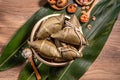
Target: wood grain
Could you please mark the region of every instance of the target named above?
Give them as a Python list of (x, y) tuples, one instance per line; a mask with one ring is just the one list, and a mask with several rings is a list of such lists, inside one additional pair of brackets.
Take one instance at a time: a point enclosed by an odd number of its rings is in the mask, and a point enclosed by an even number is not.
[[(0, 0), (0, 54), (4, 47), (8, 42), (12, 36), (18, 29), (22, 25), (28, 20), (33, 13), (39, 9), (41, 4), (44, 4), (44, 1), (40, 2), (40, 0)], [(119, 38), (120, 32), (120, 14), (118, 18), (118, 19), (115, 25), (114, 26), (112, 33), (111, 33), (109, 38), (101, 53), (97, 59), (90, 68), (80, 80), (120, 80), (120, 63), (119, 65), (120, 59), (120, 36)], [(0, 80), (17, 80), (19, 74), (23, 66), (18, 66), (20, 67), (13, 68), (9, 70), (1, 72), (0, 73)]]

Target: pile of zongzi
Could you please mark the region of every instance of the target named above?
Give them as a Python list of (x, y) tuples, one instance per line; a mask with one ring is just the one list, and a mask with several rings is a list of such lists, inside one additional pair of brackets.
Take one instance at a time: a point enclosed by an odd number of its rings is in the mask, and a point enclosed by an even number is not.
[(47, 60), (47, 59), (51, 61), (58, 62), (70, 61), (76, 58), (81, 57), (81, 53), (83, 46), (87, 45), (87, 41), (83, 35), (81, 27), (78, 20), (77, 19), (75, 15), (73, 16), (69, 19), (66, 18), (64, 14), (62, 14), (58, 16), (54, 16), (50, 17), (47, 19), (43, 21), (42, 22), (39, 26), (39, 30), (38, 28), (36, 35), (34, 36), (35, 38), (35, 40), (31, 42), (28, 42), (28, 43), (34, 50), (38, 52), (39, 56)]

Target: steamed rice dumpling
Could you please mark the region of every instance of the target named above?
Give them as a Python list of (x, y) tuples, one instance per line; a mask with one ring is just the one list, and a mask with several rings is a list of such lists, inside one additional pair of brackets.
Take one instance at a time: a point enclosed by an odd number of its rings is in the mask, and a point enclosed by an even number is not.
[(58, 16), (55, 16), (51, 17), (46, 20), (42, 22), (41, 26), (36, 36), (37, 38), (42, 39), (48, 37), (53, 33), (57, 32), (62, 29), (64, 23), (65, 17), (65, 16), (66, 15), (62, 14)]
[(61, 53), (61, 55), (62, 55), (64, 59), (68, 60), (72, 60), (76, 58), (81, 57), (80, 53), (77, 51), (77, 49), (71, 46), (66, 46), (68, 47), (60, 47), (59, 49)]
[(57, 40), (55, 40), (55, 43), (57, 47), (63, 58), (63, 59), (69, 61), (67, 60), (72, 60), (76, 58), (81, 57), (81, 52), (79, 53), (77, 49), (72, 46), (65, 43), (61, 42)]
[(65, 27), (64, 29), (58, 32), (51, 35), (51, 37), (57, 39), (61, 41), (75, 45), (86, 44), (87, 44), (85, 39), (81, 33), (81, 32), (74, 29), (70, 27)]
[(58, 51), (56, 47), (52, 42), (45, 40), (35, 40), (37, 41), (29, 42), (28, 43), (29, 45), (36, 49), (41, 53), (39, 54), (47, 57), (52, 57), (50, 58), (55, 57), (61, 57), (61, 56)]
[(70, 18), (69, 22), (74, 25), (78, 28), (81, 28), (81, 26), (76, 16), (74, 15)]

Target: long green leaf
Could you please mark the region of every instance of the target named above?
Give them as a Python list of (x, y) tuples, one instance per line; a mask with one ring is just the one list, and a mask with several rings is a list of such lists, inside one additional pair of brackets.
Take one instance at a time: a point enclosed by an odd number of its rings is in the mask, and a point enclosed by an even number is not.
[[(32, 67), (31, 66), (29, 62), (27, 65), (26, 63), (26, 65), (22, 72), (20, 73), (23, 74), (19, 76), (19, 80), (36, 80), (35, 74)], [(41, 77), (42, 75), (42, 80), (46, 80), (48, 78), (49, 72), (50, 67), (42, 63), (41, 63), (37, 64), (37, 65), (40, 72)], [(39, 68), (40, 67), (42, 68)]]
[[(87, 23), (82, 25), (83, 27), (83, 31), (86, 38), (88, 38), (89, 42), (89, 46), (86, 47), (83, 51), (84, 56), (82, 58), (78, 59), (77, 59), (72, 63), (67, 66), (63, 67), (46, 67), (45, 71), (46, 73), (43, 78), (43, 80), (47, 78), (47, 80), (77, 80), (87, 71), (89, 67), (95, 60), (100, 53), (110, 33), (117, 18), (120, 10), (120, 1), (118, 0), (104, 0), (97, 4), (96, 6), (92, 11), (91, 16), (95, 15), (97, 19), (94, 21), (91, 20)], [(28, 71), (25, 70), (29, 68), (27, 67), (25, 67), (21, 73), (19, 80), (34, 80), (35, 76), (33, 72), (30, 74), (28, 75), (22, 74)], [(87, 27), (88, 24), (91, 24), (93, 26), (91, 30), (88, 30)], [(41, 67), (43, 65), (46, 65), (44, 64), (40, 64), (42, 65), (38, 66), (39, 70), (44, 70), (44, 67)], [(76, 13), (76, 14), (78, 17), (80, 13)], [(24, 75), (25, 79), (22, 78)], [(81, 10), (79, 9), (77, 12), (78, 12)], [(61, 13), (60, 11), (59, 13)], [(66, 12), (65, 13), (66, 15)]]
[(33, 27), (38, 20), (43, 17), (53, 12), (53, 11), (45, 7), (46, 5), (45, 6), (41, 8), (41, 10), (36, 12), (24, 25), (20, 28), (12, 38), (4, 49), (1, 56), (0, 57), (0, 71), (5, 70), (12, 67), (22, 64), (25, 60), (24, 59), (21, 55), (21, 50), (19, 49), (21, 49), (28, 38), (30, 34)]

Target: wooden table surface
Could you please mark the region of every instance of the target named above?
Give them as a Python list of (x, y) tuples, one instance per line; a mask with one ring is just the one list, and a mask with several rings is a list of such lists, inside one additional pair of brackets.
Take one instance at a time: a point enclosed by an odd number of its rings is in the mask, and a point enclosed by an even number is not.
[[(101, 53), (97, 59), (89, 69), (86, 73), (80, 80), (120, 80), (120, 36), (120, 14), (118, 18), (118, 19), (115, 24), (111, 34)], [(45, 3), (44, 0), (42, 0), (42, 2), (39, 0), (0, 0), (0, 52), (1, 54), (1, 49), (6, 45), (12, 36), (20, 26), (24, 24), (30, 17), (36, 11), (40, 8), (40, 5), (43, 5)], [(17, 79), (22, 68), (22, 66), (19, 66), (6, 71), (0, 72), (0, 80), (17, 80)]]

